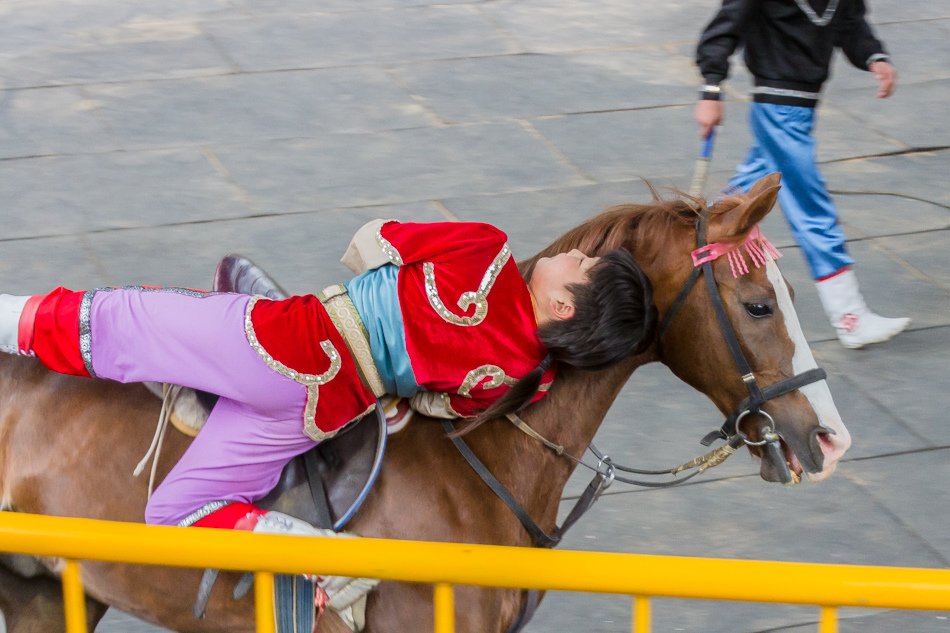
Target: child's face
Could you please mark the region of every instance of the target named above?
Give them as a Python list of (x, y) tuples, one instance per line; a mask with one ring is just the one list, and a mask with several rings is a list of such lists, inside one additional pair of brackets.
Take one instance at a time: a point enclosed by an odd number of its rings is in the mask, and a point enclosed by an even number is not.
[(558, 319), (570, 318), (573, 314), (573, 294), (567, 287), (573, 284), (584, 284), (588, 282), (587, 272), (599, 261), (599, 257), (589, 257), (582, 252), (576, 249), (569, 252), (539, 259), (534, 266), (529, 286), (536, 302), (536, 307), (539, 324), (551, 318)]
[(600, 257), (589, 257), (579, 250), (575, 249), (567, 253), (561, 253), (552, 257), (539, 259), (533, 270), (532, 281), (541, 276), (539, 280), (546, 285), (566, 287), (571, 284), (583, 284), (587, 282), (587, 271), (599, 261)]

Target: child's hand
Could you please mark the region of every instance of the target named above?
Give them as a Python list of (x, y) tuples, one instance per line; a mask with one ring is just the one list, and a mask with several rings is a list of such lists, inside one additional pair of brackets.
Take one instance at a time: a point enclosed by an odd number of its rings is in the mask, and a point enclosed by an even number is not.
[(897, 74), (896, 70), (889, 62), (883, 61), (876, 61), (869, 66), (869, 70), (873, 73), (878, 81), (879, 85), (877, 96), (880, 98), (886, 98), (893, 94), (897, 78)]

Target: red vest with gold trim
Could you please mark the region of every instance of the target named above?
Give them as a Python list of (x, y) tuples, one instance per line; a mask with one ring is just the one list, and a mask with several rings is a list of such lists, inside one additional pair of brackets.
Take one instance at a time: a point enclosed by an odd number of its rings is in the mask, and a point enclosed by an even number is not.
[[(398, 294), (410, 360), (417, 381), (425, 390), (448, 394), (452, 410), (463, 416), (471, 416), (486, 408), (507, 391), (512, 384), (535, 368), (547, 353), (537, 334), (537, 326), (530, 294), (507, 245), (507, 235), (489, 224), (455, 222), (433, 223), (401, 223), (392, 221), (383, 224), (377, 235), (377, 242), (392, 263), (399, 265)], [(551, 383), (555, 374), (553, 367), (545, 374), (542, 383)], [(535, 399), (542, 397), (545, 391), (539, 391)]]

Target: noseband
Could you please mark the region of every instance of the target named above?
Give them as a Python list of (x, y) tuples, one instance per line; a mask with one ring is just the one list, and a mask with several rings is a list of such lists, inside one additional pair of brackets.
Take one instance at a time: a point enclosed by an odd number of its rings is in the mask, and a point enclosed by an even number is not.
[[(744, 443), (751, 446), (764, 446), (781, 470), (780, 475), (785, 483), (792, 479), (780, 443), (780, 437), (773, 418), (761, 407), (768, 401), (796, 390), (806, 385), (826, 379), (826, 371), (820, 368), (814, 368), (763, 388), (759, 385), (747, 359), (742, 351), (734, 328), (727, 314), (713, 271), (712, 262), (718, 255), (715, 251), (716, 245), (708, 245), (707, 238), (709, 214), (704, 208), (696, 222), (697, 249), (694, 253), (694, 267), (663, 319), (658, 329), (657, 340), (659, 346), (665, 332), (701, 275), (705, 277), (707, 289), (714, 308), (721, 331), (749, 394), (726, 419), (721, 428), (706, 435), (700, 442), (707, 446), (717, 439), (722, 439), (735, 446)], [(748, 434), (742, 431), (740, 424), (746, 417), (755, 413), (765, 418), (765, 422), (760, 428), (760, 441), (753, 441)]]
[[(675, 468), (663, 470), (645, 470), (618, 465), (591, 444), (588, 448), (597, 459), (595, 466), (565, 451), (565, 447), (544, 438), (513, 413), (507, 417), (517, 428), (559, 455), (593, 471), (594, 477), (559, 527), (551, 534), (547, 534), (528, 514), (459, 436), (454, 435), (456, 425), (450, 420), (442, 420), (443, 427), (460, 453), (483, 481), (514, 513), (531, 536), (535, 546), (554, 547), (566, 532), (593, 504), (606, 489), (615, 481), (646, 487), (661, 488), (679, 485), (723, 461), (743, 445), (762, 446), (782, 471), (783, 482), (791, 481), (792, 477), (781, 448), (781, 437), (771, 416), (761, 407), (768, 401), (826, 378), (825, 370), (816, 368), (764, 387), (760, 387), (738, 341), (735, 331), (729, 319), (714, 276), (711, 262), (726, 251), (723, 245), (707, 244), (708, 210), (703, 210), (696, 222), (697, 249), (694, 253), (695, 266), (657, 329), (656, 340), (659, 348), (665, 332), (701, 275), (704, 275), (721, 330), (749, 393), (729, 416), (721, 427), (704, 437), (701, 444), (708, 446), (717, 439), (726, 439), (726, 444)], [(617, 474), (618, 471), (646, 475), (674, 475), (690, 469), (697, 469), (689, 475), (668, 482), (650, 482), (626, 478)], [(748, 415), (761, 415), (767, 421), (759, 429), (760, 440), (754, 441), (741, 428), (741, 423)], [(521, 613), (508, 632), (519, 631), (533, 611), (537, 602), (530, 599), (523, 603)], [(749, 249), (756, 264), (766, 261), (767, 257), (754, 247)], [(747, 272), (745, 264), (730, 258), (734, 271)]]

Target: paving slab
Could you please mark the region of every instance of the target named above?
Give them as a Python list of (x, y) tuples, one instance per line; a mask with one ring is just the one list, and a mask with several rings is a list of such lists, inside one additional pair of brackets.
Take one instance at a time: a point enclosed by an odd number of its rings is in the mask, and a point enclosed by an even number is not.
[(450, 6), (411, 7), (398, 11), (398, 18), (390, 11), (382, 10), (332, 14), (276, 16), (256, 16), (252, 18), (208, 21), (201, 26), (241, 69), (258, 71), (294, 68), (309, 68), (374, 63), (388, 63), (503, 54), (522, 52), (510, 39), (472, 6)]
[(114, 228), (155, 225), (244, 216), (250, 213), (242, 193), (217, 171), (205, 155), (197, 149), (50, 156), (29, 160), (0, 161), (0, 195), (9, 210), (4, 213), (4, 238), (62, 235)]
[(401, 66), (397, 71), (408, 87), (425, 101), (441, 119), (449, 124), (503, 118), (528, 118), (557, 114), (654, 107), (670, 104), (670, 99), (679, 94), (683, 104), (692, 104), (695, 95), (691, 60), (654, 49), (571, 55), (511, 55), (494, 57), (458, 59)]
[(521, 42), (529, 52), (557, 52), (606, 48), (641, 47), (690, 41), (697, 38), (702, 28), (716, 13), (708, 2), (639, 3), (635, 6), (621, 0), (575, 0), (567, 4), (556, 0), (504, 0), (484, 4), (483, 11)]
[(119, 28), (103, 42), (80, 38), (42, 49), (19, 52), (16, 56), (0, 58), (0, 76), (5, 77), (3, 87), (27, 87), (111, 81), (150, 79), (225, 73), (234, 71), (233, 65), (194, 23), (174, 24), (168, 25), (139, 25)]
[(297, 139), (270, 143), (223, 145), (216, 148), (221, 161), (237, 184), (248, 191), (263, 209), (290, 211), (429, 200), (455, 195), (519, 191), (585, 183), (586, 179), (566, 164), (538, 138), (515, 122), (444, 128), (422, 128), (373, 134), (327, 135), (313, 140)]
[(100, 116), (126, 149), (241, 142), (269, 139), (310, 138), (330, 133), (354, 133), (425, 126), (429, 121), (425, 112), (383, 69), (367, 67), (257, 74), (244, 74), (130, 83), (86, 85), (82, 92), (90, 102), (96, 105)]
[[(823, 165), (822, 169), (832, 194), (840, 192), (878, 193), (894, 196), (925, 200), (950, 211), (950, 188), (947, 181), (947, 175), (950, 171), (950, 150), (916, 152), (911, 154), (846, 161)], [(899, 231), (901, 224), (899, 216), (895, 220), (895, 228)]]
[[(939, 122), (945, 121), (945, 102), (947, 92), (950, 88), (950, 78), (905, 85), (889, 99), (877, 99), (866, 90), (847, 90), (836, 93), (834, 101), (835, 106), (849, 112), (856, 120), (888, 137), (894, 138), (909, 147), (919, 149), (950, 147), (950, 129)], [(907, 104), (900, 104), (897, 100), (906, 100)]]
[[(931, 446), (947, 446), (950, 442), (950, 432), (943, 412), (950, 403), (946, 390), (947, 354), (950, 344), (950, 328), (940, 327), (909, 332), (886, 344), (861, 350), (849, 355), (843, 354), (831, 343), (819, 345), (822, 361), (828, 366), (828, 371), (843, 377), (862, 398), (886, 410), (890, 417), (899, 419), (902, 426), (912, 430), (915, 436), (926, 439)], [(864, 436), (879, 441), (874, 431), (888, 424), (888, 417), (876, 416), (871, 431)], [(882, 447), (881, 455), (902, 450), (902, 442), (893, 448)]]
[[(692, 106), (683, 106), (563, 116), (535, 120), (531, 123), (575, 165), (598, 182), (608, 182), (635, 178), (672, 178), (687, 188), (700, 143), (697, 129), (692, 117)], [(745, 125), (741, 123), (746, 104), (737, 103), (731, 108), (733, 125), (716, 137), (715, 165), (736, 165), (743, 159), (751, 139)]]
[[(380, 207), (352, 210), (335, 210), (183, 225), (104, 232), (85, 236), (90, 252), (95, 254), (95, 274), (82, 279), (82, 286), (144, 284), (207, 288), (218, 261), (226, 253), (236, 253), (248, 257), (263, 268), (290, 293), (314, 293), (331, 284), (344, 281), (352, 276), (339, 261), (350, 236), (365, 223), (379, 217), (418, 221), (439, 221), (445, 219), (434, 205), (418, 204), (395, 207)], [(53, 275), (45, 284), (56, 282)]]
[[(537, 191), (473, 196), (450, 196), (441, 199), (441, 203), (456, 217), (464, 221), (485, 221), (496, 225), (507, 233), (513, 252), (518, 259), (526, 259), (546, 247), (557, 238), (613, 204), (644, 203), (650, 200), (650, 191), (645, 181), (633, 180), (606, 184), (586, 184), (570, 187), (552, 187)], [(665, 188), (662, 178), (650, 182), (665, 195), (673, 195)]]
[(60, 285), (73, 288), (85, 288), (102, 274), (95, 261), (95, 254), (90, 250), (86, 237), (67, 236), (61, 237), (10, 240), (2, 242), (3, 256), (0, 260), (0, 278), (4, 280), (3, 292), (10, 294), (30, 295), (49, 291)]
[(0, 91), (0, 158), (31, 157), (97, 151), (110, 151), (121, 147), (114, 136), (98, 117), (95, 111), (95, 103), (89, 100), (78, 87), (60, 87), (54, 88)]
[[(950, 320), (950, 309), (947, 292), (934, 287), (934, 281), (905, 265), (901, 259), (902, 253), (893, 254), (887, 246), (893, 238), (880, 238), (871, 240), (854, 241), (848, 242), (848, 249), (855, 261), (854, 269), (868, 305), (877, 312), (886, 316), (910, 316), (913, 320), (912, 329), (947, 325)], [(796, 290), (795, 302), (798, 316), (809, 339), (814, 336), (820, 340), (831, 333), (800, 251), (782, 250), (787, 255), (779, 262), (783, 272)]]
[(944, 4), (931, 2), (927, 0), (908, 0), (897, 3), (887, 2), (879, 2), (872, 4), (869, 16), (875, 23), (898, 22), (913, 22), (944, 18), (950, 18), (950, 8)]
[(934, 231), (939, 235), (950, 226), (950, 209), (925, 201), (898, 197), (886, 194), (867, 194), (853, 193), (833, 196), (839, 211), (839, 217), (847, 235), (854, 239), (864, 239), (873, 237), (894, 236), (902, 233), (919, 238), (924, 234)]
[(920, 566), (946, 567), (950, 558), (950, 537), (945, 528), (950, 511), (942, 504), (938, 509), (934, 507), (935, 500), (942, 498), (945, 490), (944, 481), (950, 467), (945, 439), (941, 449), (896, 455), (883, 459), (871, 459), (849, 463), (840, 474), (863, 489), (865, 493), (874, 499), (909, 532), (908, 541), (893, 544), (894, 549), (902, 550), (912, 542), (924, 543), (932, 552), (934, 562)]
[[(947, 251), (947, 241), (950, 237), (950, 231), (945, 229), (931, 231), (921, 234), (890, 237), (884, 243), (887, 247), (898, 251), (902, 259), (927, 278), (937, 284), (946, 292), (950, 289), (950, 255)], [(939, 290), (934, 292), (939, 296)]]

